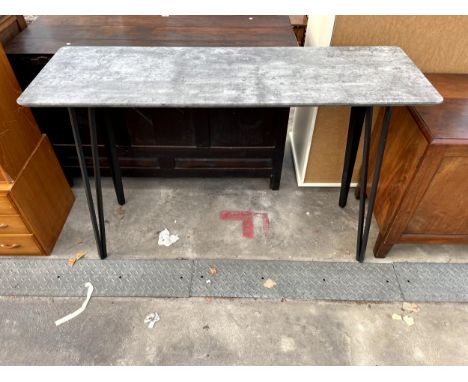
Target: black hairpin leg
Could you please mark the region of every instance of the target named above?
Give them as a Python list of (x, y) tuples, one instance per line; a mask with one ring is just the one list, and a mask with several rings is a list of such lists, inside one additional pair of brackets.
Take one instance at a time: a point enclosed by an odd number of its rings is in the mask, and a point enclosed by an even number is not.
[(367, 108), (365, 107), (352, 107), (351, 110), (348, 130), (347, 143), (344, 161), (341, 185), (339, 201), (339, 206), (343, 208), (346, 206), (348, 196), (353, 172), (354, 168), (359, 145), (364, 119)]
[(119, 166), (116, 148), (116, 143), (114, 133), (112, 127), (111, 119), (108, 110), (104, 110), (102, 122), (103, 121), (104, 126), (105, 130), (105, 141), (106, 149), (108, 153), (108, 157), (109, 163), (110, 168), (117, 199), (119, 205), (125, 205), (125, 199), (121, 175), (120, 166)]
[(359, 215), (357, 245), (356, 258), (360, 263), (364, 261), (365, 256), (375, 200), (380, 174), (384, 152), (390, 122), (392, 107), (386, 107), (375, 160), (375, 164), (370, 193), (367, 208), (367, 214), (365, 208), (366, 201), (365, 194), (367, 186), (368, 167), (371, 135), (372, 119), (372, 106), (366, 109), (365, 132), (364, 139), (363, 158), (361, 170), (360, 189), (360, 196)]
[(99, 255), (101, 259), (107, 258), (104, 220), (102, 196), (100, 177), (99, 158), (98, 153), (95, 114), (94, 109), (89, 109), (88, 113), (93, 160), (97, 204), (99, 223), (99, 227), (96, 216), (93, 199), (82, 146), (76, 112), (73, 108), (68, 108), (74, 138), (81, 172), (85, 188), (86, 197), (94, 235)]
[(88, 108), (88, 115), (92, 153), (95, 184), (97, 204), (98, 220), (99, 224), (99, 228), (101, 243), (101, 252), (100, 257), (104, 259), (107, 255), (106, 246), (105, 225), (103, 207), (102, 193), (101, 182), (100, 167), (98, 149), (97, 136), (96, 125), (95, 108)]

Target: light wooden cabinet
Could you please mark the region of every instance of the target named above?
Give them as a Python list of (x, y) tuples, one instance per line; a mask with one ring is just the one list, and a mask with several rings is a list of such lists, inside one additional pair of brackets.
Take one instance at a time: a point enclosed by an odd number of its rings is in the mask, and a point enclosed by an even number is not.
[(41, 134), (29, 109), (18, 106), (16, 100), (21, 91), (3, 50), (0, 47), (0, 255), (45, 255), (50, 254), (61, 231), (74, 200), (74, 196), (68, 184), (47, 137)]

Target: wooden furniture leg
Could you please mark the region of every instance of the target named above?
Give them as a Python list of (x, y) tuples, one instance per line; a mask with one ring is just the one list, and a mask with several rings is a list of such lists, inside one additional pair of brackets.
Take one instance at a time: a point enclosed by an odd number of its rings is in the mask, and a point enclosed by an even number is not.
[(386, 256), (392, 248), (394, 244), (389, 244), (384, 242), (384, 237), (380, 232), (379, 234), (373, 248), (374, 256), (377, 258), (385, 258)]

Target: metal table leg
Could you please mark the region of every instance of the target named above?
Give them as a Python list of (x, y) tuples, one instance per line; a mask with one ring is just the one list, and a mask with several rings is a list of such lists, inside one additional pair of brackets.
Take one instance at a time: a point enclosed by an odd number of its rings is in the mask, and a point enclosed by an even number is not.
[(105, 139), (106, 147), (108, 154), (109, 164), (110, 168), (117, 199), (119, 205), (125, 205), (125, 199), (122, 181), (120, 168), (117, 155), (115, 138), (110, 116), (108, 110), (104, 110), (103, 117), (102, 121), (103, 121), (105, 132)]
[(356, 258), (360, 263), (364, 261), (373, 211), (380, 173), (388, 131), (392, 111), (392, 107), (386, 107), (375, 160), (375, 165), (367, 208), (367, 213), (365, 210), (366, 201), (365, 196), (367, 185), (368, 167), (368, 163), (370, 147), (372, 120), (372, 107), (366, 108), (365, 132), (362, 167), (361, 168), (359, 217)]
[(91, 219), (93, 231), (99, 255), (101, 259), (107, 258), (104, 220), (102, 196), (100, 177), (99, 158), (98, 153), (95, 114), (94, 109), (88, 109), (88, 113), (93, 159), (97, 204), (99, 223), (99, 227), (96, 216), (93, 199), (82, 146), (77, 118), (75, 109), (69, 108), (68, 110), (74, 138), (81, 172), (85, 188), (86, 197)]
[(343, 208), (346, 206), (348, 196), (354, 167), (358, 150), (363, 124), (367, 108), (365, 107), (352, 107), (351, 110), (348, 130), (347, 143), (344, 161), (341, 185), (339, 201), (339, 206)]

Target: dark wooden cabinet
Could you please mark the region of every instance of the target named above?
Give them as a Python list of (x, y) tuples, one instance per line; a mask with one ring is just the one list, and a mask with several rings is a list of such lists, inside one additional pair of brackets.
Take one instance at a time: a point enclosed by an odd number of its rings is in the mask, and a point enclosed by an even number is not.
[[(250, 108), (246, 109), (221, 108), (217, 109), (123, 109), (101, 110), (101, 118), (108, 111), (116, 137), (118, 154), (123, 176), (249, 176), (270, 177), (272, 188), (278, 188), (287, 126), (288, 110), (283, 108), (273, 109)], [(298, 46), (288, 16), (173, 16), (169, 17), (149, 16), (42, 16), (8, 44), (6, 50), (22, 88), (26, 87), (60, 47), (66, 45), (192, 46)], [(32, 111), (42, 132), (47, 134), (68, 177), (80, 175), (67, 111), (62, 109), (40, 108)], [(77, 110), (87, 162), (91, 170), (91, 158), (87, 120), (84, 110)], [(101, 162), (104, 175), (110, 175), (103, 144)], [(100, 144), (104, 141), (101, 135)]]
[(292, 27), (293, 25), (293, 30), (294, 32), (299, 45), (304, 46), (308, 19), (307, 15), (293, 15), (289, 16)]
[(0, 43), (5, 44), (24, 29), (27, 27), (26, 22), (23, 16), (19, 15), (0, 15)]
[[(265, 109), (259, 108), (237, 109), (161, 109), (122, 109), (116, 110), (98, 109), (98, 122), (109, 112), (117, 143), (117, 151), (122, 174), (128, 176), (251, 176), (270, 177), (274, 189), (274, 182), (279, 185), (289, 110), (284, 108)], [(71, 130), (63, 134), (59, 124), (46, 127), (44, 131), (56, 142), (54, 147), (64, 169), (73, 176), (79, 176), (79, 168)], [(85, 157), (90, 169), (92, 168), (92, 159), (89, 142), (90, 142), (85, 110), (78, 110), (77, 114), (82, 131)], [(99, 135), (98, 139), (101, 164), (104, 174), (110, 174), (104, 143), (104, 135)], [(55, 110), (55, 116), (63, 116), (64, 124), (68, 115), (65, 110)]]
[[(446, 74), (434, 74), (427, 77), (444, 97), (444, 103), (435, 106), (405, 107), (395, 108), (390, 127), (381, 173), (374, 212), (379, 228), (379, 235), (374, 247), (375, 257), (385, 257), (395, 243), (423, 243), (446, 244), (468, 243), (468, 75)], [(376, 150), (375, 143), (371, 150), (371, 162)], [(382, 112), (375, 126), (381, 126)], [(377, 137), (378, 130), (372, 133)]]

